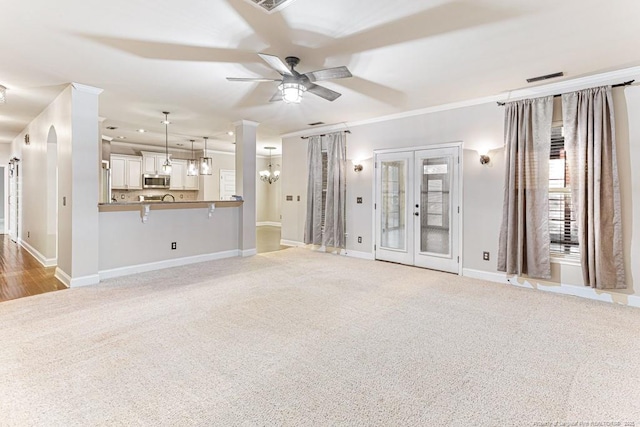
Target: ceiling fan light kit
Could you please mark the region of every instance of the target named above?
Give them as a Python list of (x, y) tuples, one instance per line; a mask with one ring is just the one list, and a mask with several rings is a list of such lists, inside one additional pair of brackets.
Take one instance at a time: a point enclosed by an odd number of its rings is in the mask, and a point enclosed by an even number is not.
[(303, 92), (308, 92), (325, 99), (329, 101), (335, 101), (341, 94), (325, 87), (315, 84), (315, 82), (326, 80), (352, 77), (351, 73), (346, 66), (337, 67), (319, 70), (301, 74), (294, 69), (300, 61), (299, 57), (289, 56), (285, 58), (286, 63), (276, 56), (260, 53), (259, 55), (267, 64), (281, 75), (282, 79), (260, 78), (246, 78), (226, 77), (230, 81), (255, 82), (281, 82), (278, 86), (278, 90), (273, 96), (270, 101), (272, 102), (281, 100), (287, 103), (300, 103)]

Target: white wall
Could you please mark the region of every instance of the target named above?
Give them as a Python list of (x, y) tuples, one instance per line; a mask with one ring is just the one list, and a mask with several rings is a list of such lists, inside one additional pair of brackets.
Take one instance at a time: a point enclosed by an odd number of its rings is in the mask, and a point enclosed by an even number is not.
[[(373, 150), (426, 146), (462, 140), (463, 192), (462, 200), (463, 230), (462, 260), (464, 269), (498, 275), (496, 265), (499, 229), (502, 213), (504, 170), (503, 129), (504, 109), (492, 103), (350, 127), (352, 132), (347, 137), (347, 159), (363, 159), (363, 172), (355, 173), (349, 162), (347, 181), (347, 250), (373, 253), (374, 238), (373, 229)], [(623, 233), (629, 289), (615, 294), (615, 298), (624, 298), (623, 294), (640, 295), (640, 287), (633, 283), (640, 273), (640, 230), (633, 226), (633, 220), (640, 210), (640, 171), (640, 124), (632, 138), (628, 136), (628, 117), (640, 117), (640, 95), (629, 101), (629, 112), (625, 102), (624, 89), (618, 87), (614, 91), (623, 217)], [(282, 191), (282, 240), (302, 243), (306, 209), (307, 159), (307, 141), (297, 136), (283, 139)], [(583, 285), (579, 266), (552, 264), (552, 282), (574, 285)], [(495, 148), (490, 152), (491, 162), (487, 165), (480, 165), (477, 150), (483, 147)], [(482, 251), (491, 252), (491, 261), (482, 261)], [(629, 93), (640, 93), (640, 88), (626, 88)], [(356, 204), (356, 197), (363, 197), (363, 204)], [(363, 244), (357, 244), (357, 236), (363, 236)], [(292, 202), (284, 200), (288, 194), (294, 197)], [(301, 195), (301, 201), (297, 202), (297, 195)]]

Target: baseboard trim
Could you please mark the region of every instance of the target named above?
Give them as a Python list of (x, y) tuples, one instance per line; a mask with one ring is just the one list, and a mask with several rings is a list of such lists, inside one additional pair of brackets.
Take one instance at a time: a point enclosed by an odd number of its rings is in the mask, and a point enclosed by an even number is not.
[(253, 256), (257, 254), (257, 250), (256, 248), (252, 248), (254, 249), (242, 250), (240, 252), (240, 256), (244, 257), (248, 257)]
[(258, 222), (257, 221), (256, 226), (266, 226), (281, 227), (281, 223), (279, 222), (274, 222), (266, 221), (264, 222)]
[(284, 246), (297, 247), (302, 247), (307, 246), (305, 243), (296, 241), (281, 239), (280, 241), (280, 245)]
[(23, 240), (19, 238), (18, 243), (22, 247), (34, 257), (39, 262), (45, 267), (52, 267), (57, 265), (57, 258), (47, 258), (32, 246)]
[(464, 268), (463, 271), (463, 276), (510, 285), (518, 287), (559, 294), (574, 296), (587, 299), (636, 307), (640, 308), (640, 296), (625, 294), (608, 290), (598, 290), (590, 287), (574, 285), (553, 283), (528, 279), (515, 276), (508, 276), (504, 273), (488, 272)]
[(99, 276), (100, 280), (115, 278), (134, 274), (141, 273), (175, 267), (203, 262), (228, 258), (236, 257), (240, 255), (240, 250), (229, 250), (220, 252), (173, 259), (149, 263), (104, 270), (99, 271)]
[(349, 250), (347, 249), (342, 254), (342, 255), (349, 257), (368, 260), (375, 260), (374, 254), (369, 252), (365, 252)]
[(505, 284), (509, 283), (508, 281), (507, 274), (503, 273), (490, 272), (472, 269), (464, 268), (462, 274), (463, 276), (477, 279), (482, 280)]
[(76, 278), (72, 278), (65, 272), (58, 267), (55, 271), (54, 276), (57, 279), (69, 288), (73, 288), (94, 285), (98, 284), (100, 280), (99, 274), (85, 276)]

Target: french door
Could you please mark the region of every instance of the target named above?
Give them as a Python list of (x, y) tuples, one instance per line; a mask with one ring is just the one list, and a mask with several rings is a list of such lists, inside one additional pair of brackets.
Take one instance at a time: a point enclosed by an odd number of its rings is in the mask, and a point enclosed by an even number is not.
[(459, 272), (459, 146), (408, 151), (387, 152), (376, 155), (376, 259), (455, 273)]

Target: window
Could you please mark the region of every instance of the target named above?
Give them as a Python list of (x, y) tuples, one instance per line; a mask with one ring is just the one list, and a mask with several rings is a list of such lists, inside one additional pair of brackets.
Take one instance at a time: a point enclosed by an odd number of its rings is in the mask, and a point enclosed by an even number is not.
[(551, 243), (550, 250), (552, 256), (578, 260), (580, 252), (576, 219), (571, 200), (571, 179), (565, 153), (563, 130), (562, 126), (552, 126), (549, 168), (549, 227)]

